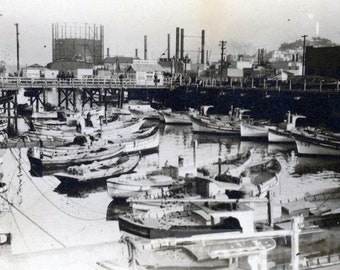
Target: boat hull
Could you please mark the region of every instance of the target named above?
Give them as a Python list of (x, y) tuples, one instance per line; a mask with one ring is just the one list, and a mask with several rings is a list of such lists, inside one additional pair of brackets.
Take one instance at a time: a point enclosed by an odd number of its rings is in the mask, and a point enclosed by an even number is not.
[(239, 135), (240, 132), (239, 127), (230, 125), (220, 126), (207, 123), (203, 122), (199, 118), (192, 116), (191, 119), (193, 128), (193, 132), (198, 133), (216, 134), (235, 135)]
[(266, 126), (259, 126), (245, 123), (241, 123), (240, 126), (240, 131), (241, 137), (246, 138), (260, 138), (267, 139), (268, 135), (268, 127)]
[(340, 156), (340, 144), (332, 143), (323, 140), (319, 140), (315, 138), (313, 138), (298, 134), (294, 134), (294, 138), (296, 143), (297, 149), (299, 155), (305, 155), (309, 156), (313, 155), (322, 156)]
[(164, 121), (166, 124), (181, 125), (191, 125), (192, 123), (190, 119), (190, 116), (185, 114), (171, 113), (166, 112), (162, 112), (163, 118), (164, 116)]
[(268, 129), (268, 142), (277, 143), (294, 143), (295, 141), (293, 137), (292, 136), (291, 132), (283, 131), (285, 130), (272, 129)]
[(243, 231), (239, 229), (225, 228), (226, 229), (219, 228), (215, 228), (211, 226), (207, 225), (183, 226), (172, 226), (171, 228), (167, 229), (156, 228), (138, 224), (137, 222), (133, 222), (126, 218), (121, 215), (118, 219), (119, 229), (126, 232), (130, 233), (134, 235), (150, 239), (154, 239), (176, 237), (189, 237), (194, 235), (211, 234), (218, 233), (235, 232), (239, 232)]

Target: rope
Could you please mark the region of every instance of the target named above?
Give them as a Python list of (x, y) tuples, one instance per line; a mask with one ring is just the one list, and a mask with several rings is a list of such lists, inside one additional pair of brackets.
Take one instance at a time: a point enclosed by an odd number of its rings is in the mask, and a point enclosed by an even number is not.
[(52, 235), (46, 230), (43, 228), (33, 220), (25, 214), (12, 203), (5, 198), (1, 195), (0, 194), (0, 198), (1, 198), (5, 201), (21, 214), (25, 217), (31, 222), (35, 225), (41, 230), (54, 240), (59, 243), (62, 247), (66, 247), (66, 245), (65, 245), (60, 241)]
[[(79, 220), (88, 221), (105, 220), (105, 218), (95, 218), (97, 219), (82, 218), (75, 216), (69, 213), (68, 213), (59, 207), (48, 198), (39, 188), (34, 182), (31, 178), (29, 174), (25, 171), (27, 170), (23, 170), (24, 174), (25, 173), (29, 180), (34, 186), (41, 195), (54, 207), (61, 212), (68, 216)], [(18, 160), (11, 148), (10, 150), (15, 159), (18, 161)]]

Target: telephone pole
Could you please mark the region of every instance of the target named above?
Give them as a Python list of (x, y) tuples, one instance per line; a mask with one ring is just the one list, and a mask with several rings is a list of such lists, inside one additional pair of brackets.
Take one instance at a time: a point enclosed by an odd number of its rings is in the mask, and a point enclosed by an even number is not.
[(223, 69), (224, 59), (224, 50), (226, 49), (225, 45), (226, 46), (227, 41), (223, 41), (224, 40), (220, 41), (219, 47), (220, 45), (221, 47), (221, 57), (220, 72), (220, 85), (222, 86)]
[(308, 37), (308, 35), (304, 35), (302, 36), (303, 38), (303, 52), (302, 67), (302, 74), (304, 77), (305, 73), (305, 61), (306, 55), (305, 57), (306, 49), (306, 37)]
[(18, 23), (15, 24), (16, 28), (16, 35), (17, 51), (17, 75), (19, 78), (20, 74), (20, 70), (19, 57), (19, 34), (18, 27)]

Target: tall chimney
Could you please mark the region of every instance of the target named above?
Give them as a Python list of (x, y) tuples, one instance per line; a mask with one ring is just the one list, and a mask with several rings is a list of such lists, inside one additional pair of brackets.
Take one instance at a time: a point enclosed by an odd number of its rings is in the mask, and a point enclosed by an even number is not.
[(167, 60), (170, 61), (170, 34), (168, 34), (168, 42), (167, 47), (168, 45), (167, 52)]
[(147, 37), (148, 36), (144, 35), (144, 60), (147, 60)]
[(262, 64), (261, 63), (260, 61), (261, 59), (261, 51), (262, 50), (258, 49), (258, 65)]
[(201, 64), (204, 64), (205, 62), (205, 30), (202, 30), (201, 41)]
[(107, 57), (110, 57), (110, 50), (111, 49), (107, 48)]
[(135, 52), (135, 58), (138, 58), (138, 49), (136, 47)]
[(209, 54), (207, 49), (206, 52), (206, 61), (208, 65), (209, 59)]
[(176, 27), (176, 54), (175, 52), (176, 61), (180, 60), (179, 59), (179, 36), (180, 28), (178, 27)]
[(181, 44), (180, 55), (180, 59), (184, 59), (184, 30), (185, 29), (181, 28)]

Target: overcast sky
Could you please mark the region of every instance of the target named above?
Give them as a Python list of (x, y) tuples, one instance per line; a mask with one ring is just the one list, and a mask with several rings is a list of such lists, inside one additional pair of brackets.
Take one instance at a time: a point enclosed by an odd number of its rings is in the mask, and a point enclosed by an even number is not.
[[(143, 56), (144, 35), (148, 35), (148, 59), (156, 59), (167, 49), (167, 34), (171, 34), (171, 55), (175, 55), (175, 39), (176, 27), (184, 28), (185, 35), (192, 36), (200, 36), (203, 28), (206, 32), (206, 48), (210, 53), (210, 60), (215, 60), (219, 58), (220, 50), (219, 43), (222, 39), (227, 41), (227, 53), (245, 53), (254, 54), (259, 47), (268, 50), (277, 49), (281, 43), (286, 41), (290, 42), (300, 38), (304, 33), (311, 37), (316, 36), (318, 23), (319, 35), (340, 44), (340, 30), (338, 17), (340, 13), (340, 1), (335, 0), (185, 0), (51, 0), (0, 0), (1, 25), (0, 30), (0, 60), (4, 60), (9, 64), (16, 64), (16, 32), (14, 24), (19, 23), (20, 59), (21, 66), (37, 63), (44, 65), (52, 61), (52, 23), (84, 23), (104, 25), (104, 55), (109, 47), (111, 55), (117, 55), (134, 56), (136, 47), (139, 52), (139, 56)], [(192, 59), (196, 62), (201, 39), (193, 37), (184, 37), (185, 48)]]

